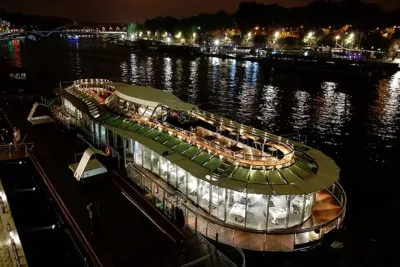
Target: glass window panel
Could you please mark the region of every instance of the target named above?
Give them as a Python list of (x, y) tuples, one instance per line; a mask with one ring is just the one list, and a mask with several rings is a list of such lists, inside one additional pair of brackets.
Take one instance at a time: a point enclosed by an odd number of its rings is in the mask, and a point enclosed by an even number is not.
[(246, 223), (246, 227), (249, 228), (259, 230), (265, 230), (267, 225), (266, 220), (268, 205), (268, 197), (267, 195), (255, 194), (248, 194), (247, 196), (247, 200)]
[(188, 173), (188, 196), (193, 202), (197, 204), (198, 180), (197, 178)]
[(199, 188), (198, 192), (199, 196), (199, 205), (204, 209), (209, 212), (209, 208), (210, 202), (209, 204), (210, 196), (210, 184), (207, 182), (203, 180), (199, 180)]
[(138, 142), (135, 141), (135, 150), (134, 152), (135, 162), (137, 165), (142, 166), (143, 162), (142, 157), (142, 145)]
[(159, 155), (156, 153), (152, 151), (151, 154), (151, 158), (152, 162), (151, 164), (152, 168), (152, 172), (158, 175), (159, 175)]
[(101, 142), (104, 144), (107, 144), (106, 131), (105, 127), (103, 126), (101, 126), (100, 129)]
[(301, 223), (302, 214), (303, 210), (304, 203), (304, 199), (302, 195), (292, 195), (294, 196), (290, 196), (290, 201), (289, 216), (288, 227), (292, 227)]
[(312, 210), (314, 205), (315, 199), (315, 193), (310, 193), (312, 194), (305, 195), (305, 204), (303, 221), (307, 220), (312, 214)]
[(185, 195), (187, 195), (186, 188), (186, 171), (178, 167), (177, 166), (178, 183), (178, 189)]
[(150, 151), (147, 147), (143, 146), (143, 167), (149, 170), (151, 170), (151, 149)]
[(268, 229), (279, 229), (286, 228), (286, 219), (289, 211), (288, 202), (288, 196), (284, 195), (279, 195), (281, 196), (271, 196), (268, 209)]
[(100, 139), (100, 134), (99, 125), (97, 124), (95, 124), (95, 137), (96, 141), (99, 141)]
[(232, 190), (228, 190), (228, 194), (227, 215), (227, 223), (231, 224), (235, 224), (244, 227), (245, 223), (245, 219), (246, 199), (246, 193), (244, 192), (239, 192)]
[(160, 161), (160, 177), (166, 181), (167, 181), (168, 177), (168, 161), (162, 157), (160, 156), (159, 155)]
[(128, 146), (127, 150), (126, 151), (126, 161), (128, 162), (132, 162), (134, 159), (134, 141), (130, 139), (131, 140), (127, 140)]
[(211, 214), (217, 217), (222, 220), (224, 220), (225, 214), (225, 194), (226, 190), (213, 185), (211, 188), (212, 188), (211, 197)]
[(168, 171), (169, 177), (168, 182), (174, 187), (176, 188), (177, 177), (176, 176), (176, 168), (174, 164), (170, 163), (169, 164), (169, 173)]

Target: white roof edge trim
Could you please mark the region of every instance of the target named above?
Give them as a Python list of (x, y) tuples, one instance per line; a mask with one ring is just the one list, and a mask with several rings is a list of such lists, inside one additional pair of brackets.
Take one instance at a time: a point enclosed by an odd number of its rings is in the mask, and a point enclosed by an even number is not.
[(142, 99), (129, 96), (126, 95), (117, 91), (115, 91), (115, 94), (119, 97), (125, 100), (139, 104), (146, 106), (155, 107), (156, 107), (161, 104), (161, 103), (150, 101), (144, 100)]

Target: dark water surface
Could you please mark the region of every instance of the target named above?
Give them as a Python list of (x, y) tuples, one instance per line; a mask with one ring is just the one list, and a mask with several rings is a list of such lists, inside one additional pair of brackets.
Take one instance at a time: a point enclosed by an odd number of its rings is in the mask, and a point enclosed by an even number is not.
[(394, 265), (394, 253), (396, 246), (396, 222), (394, 218), (398, 210), (395, 199), (396, 181), (399, 177), (397, 170), (399, 159), (398, 152), (400, 148), (400, 72), (392, 76), (373, 80), (359, 76), (324, 74), (310, 71), (286, 70), (246, 61), (226, 60), (215, 58), (177, 58), (154, 54), (132, 53), (127, 49), (93, 39), (76, 42), (45, 39), (36, 42), (0, 43), (2, 53), (8, 54), (15, 64), (26, 68), (30, 87), (33, 91), (50, 97), (60, 81), (68, 81), (80, 78), (106, 78), (158, 88), (174, 93), (183, 100), (197, 105), (201, 108), (276, 134), (287, 134), (300, 132), (309, 145), (316, 147), (335, 159), (342, 170), (340, 179), (348, 195), (348, 206), (344, 229), (336, 238), (344, 242), (344, 249), (334, 250), (328, 246), (307, 253), (275, 254), (268, 253), (256, 260), (248, 257), (249, 266), (264, 266), (268, 264), (276, 266), (390, 266)]

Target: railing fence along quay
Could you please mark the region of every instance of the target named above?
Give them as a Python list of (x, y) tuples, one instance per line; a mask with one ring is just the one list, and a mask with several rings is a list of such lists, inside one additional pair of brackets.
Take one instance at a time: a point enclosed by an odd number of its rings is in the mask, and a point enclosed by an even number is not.
[(10, 144), (4, 145), (0, 145), (0, 160), (2, 159), (1, 155), (8, 155), (8, 158), (6, 159), (14, 159), (17, 157), (25, 157), (25, 158), (29, 157), (29, 155), (28, 150), (33, 149), (34, 145), (34, 143), (23, 143), (15, 145), (16, 144), (11, 143)]

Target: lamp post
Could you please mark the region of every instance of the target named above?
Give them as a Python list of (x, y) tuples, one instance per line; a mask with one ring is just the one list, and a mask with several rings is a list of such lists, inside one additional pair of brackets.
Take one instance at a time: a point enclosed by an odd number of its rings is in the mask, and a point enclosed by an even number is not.
[(340, 38), (340, 36), (338, 35), (336, 36), (335, 37), (335, 47), (338, 47), (338, 41)]

